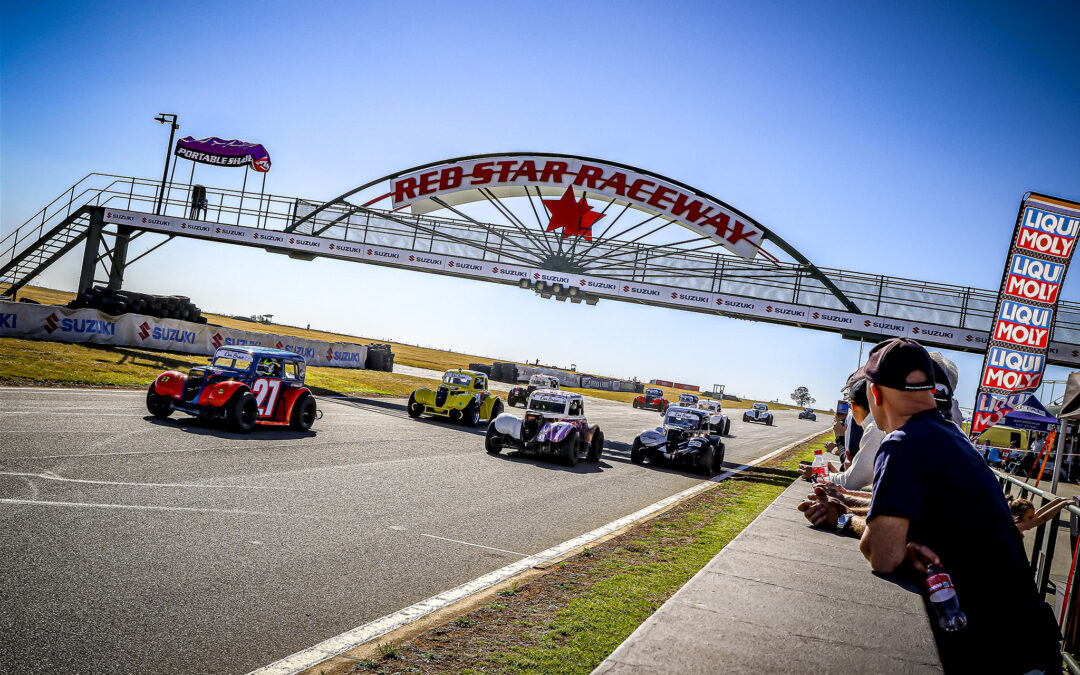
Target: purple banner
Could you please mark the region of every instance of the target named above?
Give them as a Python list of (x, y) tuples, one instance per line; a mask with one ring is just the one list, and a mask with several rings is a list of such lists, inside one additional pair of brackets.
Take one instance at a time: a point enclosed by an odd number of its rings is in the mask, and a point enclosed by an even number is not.
[(226, 140), (215, 137), (198, 139), (188, 136), (177, 141), (174, 154), (179, 157), (193, 161), (217, 166), (230, 167), (250, 166), (258, 172), (267, 172), (270, 168), (270, 158), (263, 145), (234, 140)]

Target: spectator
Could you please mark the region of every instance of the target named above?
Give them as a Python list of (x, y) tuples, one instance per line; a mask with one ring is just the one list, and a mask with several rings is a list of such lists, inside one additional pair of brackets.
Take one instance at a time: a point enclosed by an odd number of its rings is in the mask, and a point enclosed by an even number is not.
[[(869, 488), (873, 481), (873, 464), (879, 446), (884, 437), (884, 433), (876, 427), (869, 409), (867, 394), (867, 381), (861, 376), (849, 385), (847, 389), (849, 395), (848, 399), (854, 421), (862, 430), (858, 452), (845, 471), (839, 471), (830, 463), (826, 481), (850, 490), (864, 490)], [(807, 466), (803, 471), (804, 478), (810, 479), (812, 472), (812, 466)]]
[(946, 419), (960, 426), (964, 422), (964, 417), (958, 403), (955, 399), (955, 393), (958, 381), (958, 369), (955, 363), (945, 357), (940, 351), (929, 352), (934, 363), (935, 387), (934, 396), (938, 409)]
[(1057, 497), (1036, 511), (1034, 505), (1029, 499), (1021, 498), (1009, 500), (1009, 506), (1018, 530), (1022, 533), (1028, 530), (1036, 528), (1054, 518), (1063, 509), (1071, 503), (1075, 505), (1080, 504), (1077, 496), (1071, 498)]
[[(839, 499), (816, 497), (803, 511), (819, 515), (819, 523), (861, 536), (860, 547), (875, 572), (890, 574), (912, 569), (925, 575), (927, 563), (941, 564), (953, 579), (961, 608), (969, 619), (965, 630), (940, 637), (941, 657), (947, 671), (968, 672), (1024, 673), (1033, 670), (1060, 671), (1060, 635), (1052, 609), (1038, 598), (1017, 526), (995, 477), (958, 427), (944, 420), (934, 400), (934, 369), (929, 354), (914, 340), (894, 337), (873, 347), (864, 370), (869, 384), (870, 409), (876, 424), (887, 434), (877, 453), (871, 502), (865, 518), (848, 513), (848, 507)], [(1010, 626), (1009, 642), (1019, 648), (995, 649), (987, 647), (999, 643), (1003, 626)]]
[[(863, 429), (854, 418), (850, 409), (841, 426), (843, 430), (841, 438), (837, 443), (843, 450), (848, 462), (852, 462), (859, 451)], [(851, 374), (845, 384), (842, 393), (845, 399), (850, 398), (850, 390), (855, 381), (862, 378), (861, 368)], [(836, 433), (836, 426), (834, 422), (834, 433)]]

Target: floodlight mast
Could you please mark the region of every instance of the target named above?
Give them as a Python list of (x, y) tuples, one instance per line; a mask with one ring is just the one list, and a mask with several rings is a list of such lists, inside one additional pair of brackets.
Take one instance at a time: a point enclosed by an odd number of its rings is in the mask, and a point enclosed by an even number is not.
[(166, 113), (162, 113), (153, 119), (163, 124), (170, 123), (170, 135), (167, 148), (164, 169), (160, 189), (155, 208), (155, 215), (160, 215), (165, 191), (165, 187), (170, 163), (175, 131), (179, 129), (178, 118), (177, 114)]

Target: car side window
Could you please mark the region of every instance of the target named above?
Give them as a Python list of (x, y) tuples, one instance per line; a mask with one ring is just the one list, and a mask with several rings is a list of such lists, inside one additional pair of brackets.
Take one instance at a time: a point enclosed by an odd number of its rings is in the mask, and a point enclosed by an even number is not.
[(475, 388), (481, 390), (486, 389), (486, 383), (484, 379), (479, 377), (475, 379)]
[(297, 362), (293, 361), (286, 361), (284, 371), (284, 379), (299, 379), (299, 371)]

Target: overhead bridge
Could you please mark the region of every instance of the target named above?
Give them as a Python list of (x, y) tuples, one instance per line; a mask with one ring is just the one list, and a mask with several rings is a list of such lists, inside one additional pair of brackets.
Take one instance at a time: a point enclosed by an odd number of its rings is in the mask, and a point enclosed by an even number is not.
[[(302, 260), (324, 257), (518, 286), (555, 299), (590, 303), (615, 300), (834, 332), (850, 339), (876, 340), (895, 335), (909, 335), (930, 346), (984, 353), (997, 296), (995, 291), (813, 266), (787, 243), (777, 247), (795, 261), (765, 252), (752, 258), (733, 254), (718, 243), (647, 212), (635, 213), (624, 203), (584, 189), (559, 197), (583, 213), (587, 199), (597, 206), (588, 238), (550, 229), (559, 207), (551, 203), (560, 191), (546, 187), (516, 192), (497, 188), (482, 191), (482, 210), (466, 211), (465, 199), (434, 199), (435, 208), (407, 209), (393, 203), (382, 179), (367, 185), (377, 193), (320, 201), (207, 187), (205, 209), (191, 207), (191, 184), (166, 183), (160, 214), (155, 214), (160, 181), (95, 173), (87, 176), (0, 240), (0, 285), (8, 298), (62, 257), (83, 243), (80, 291), (98, 282), (120, 288), (127, 267), (176, 237), (252, 247)], [(1049, 363), (1072, 366), (1080, 363), (1080, 304), (1062, 301), (1050, 341)], [(754, 246), (779, 239), (763, 227), (765, 234)]]

